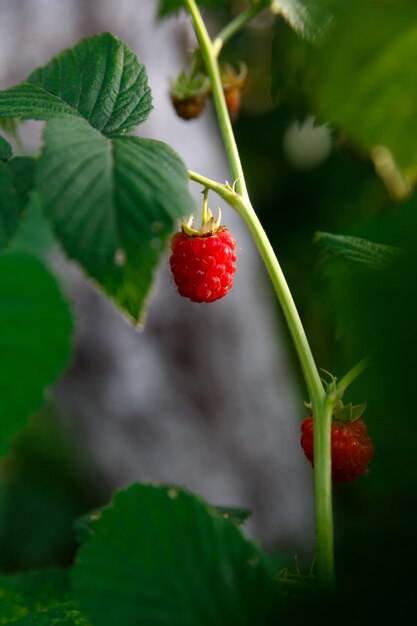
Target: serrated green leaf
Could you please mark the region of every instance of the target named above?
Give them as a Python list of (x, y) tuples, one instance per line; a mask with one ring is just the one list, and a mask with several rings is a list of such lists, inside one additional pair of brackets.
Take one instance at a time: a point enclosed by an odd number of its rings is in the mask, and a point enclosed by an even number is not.
[[(158, 17), (164, 17), (170, 14), (175, 13), (185, 8), (185, 0), (159, 0), (159, 6)], [(230, 5), (231, 0), (197, 0), (197, 4), (202, 7), (211, 8), (220, 8), (225, 7)]]
[(47, 215), (56, 234), (70, 258), (77, 260), (89, 275), (113, 298), (115, 302), (135, 323), (140, 320), (155, 270), (165, 250), (167, 241), (177, 219), (191, 213), (195, 206), (188, 190), (188, 176), (185, 167), (175, 152), (162, 142), (134, 137), (106, 138), (82, 120), (68, 120), (53, 120), (48, 122), (44, 134), (44, 146), (38, 168), (37, 183)]
[(222, 507), (216, 506), (215, 508), (221, 517), (232, 522), (237, 525), (242, 525), (250, 518), (252, 514), (250, 510), (246, 509), (238, 508)]
[[(94, 509), (94, 510), (77, 518), (74, 524), (74, 535), (76, 540), (80, 545), (84, 543), (92, 537), (94, 523), (98, 520), (102, 513), (102, 509)], [(239, 526), (245, 523), (250, 517), (252, 513), (247, 509), (215, 506), (211, 507), (212, 512), (216, 512), (224, 519)]]
[(331, 233), (317, 232), (314, 240), (319, 244), (326, 255), (338, 257), (355, 264), (359, 264), (373, 270), (380, 270), (386, 267), (401, 254), (401, 250), (392, 246), (379, 244), (360, 238), (348, 236), (329, 234)]
[(131, 131), (146, 120), (152, 108), (151, 92), (147, 84), (147, 75), (144, 67), (124, 43), (111, 34), (106, 33), (81, 40), (76, 46), (60, 53), (45, 66), (36, 70), (21, 84), (0, 92), (0, 117), (18, 117), (24, 119), (46, 120), (56, 117), (82, 117), (88, 121), (90, 125), (106, 135), (124, 134)]
[(7, 576), (0, 576), (0, 625), (8, 624), (33, 612), (41, 610), (67, 600), (69, 583), (67, 570), (44, 569)]
[(272, 0), (271, 8), (277, 14), (282, 15), (295, 31), (307, 39), (314, 40), (321, 36), (331, 21), (335, 11), (338, 11), (343, 4), (350, 0)]
[(261, 551), (243, 536), (237, 527), (222, 518), (199, 498), (181, 489), (135, 484), (117, 494), (111, 506), (103, 510), (101, 517), (94, 524), (93, 535), (79, 550), (72, 578), (74, 593), (81, 608), (92, 621), (103, 626), (149, 624), (156, 626), (222, 626), (229, 624), (269, 626), (276, 623), (276, 610), (279, 603), (276, 587)]
[(77, 542), (81, 545), (86, 541), (90, 539), (93, 533), (93, 526), (95, 521), (98, 520), (102, 513), (102, 509), (95, 509), (77, 518), (74, 523), (74, 536)]
[[(415, 183), (417, 179), (417, 155), (415, 133), (417, 75), (415, 71), (415, 59), (417, 55), (417, 7), (414, 0), (360, 0), (349, 4), (349, 10), (343, 12), (328, 34), (320, 50), (317, 65), (317, 105), (322, 117), (341, 130), (374, 158), (378, 169), (382, 169), (385, 161), (388, 171), (382, 178), (394, 177), (394, 186), (404, 186), (396, 173), (397, 167), (409, 182)], [(382, 153), (384, 163), (381, 163), (381, 147), (386, 148)]]
[(29, 193), (33, 186), (34, 173), (35, 169), (35, 160), (28, 157), (17, 157), (6, 162), (0, 159), (0, 250), (7, 246), (17, 231), (22, 214), (27, 204), (29, 197)]
[(53, 383), (57, 377), (68, 363), (71, 350), (72, 319), (68, 307), (54, 278), (38, 260), (22, 253), (14, 252), (0, 254), (0, 453), (6, 452), (9, 439), (24, 426), (29, 415), (41, 406), (45, 388)]
[(8, 161), (12, 156), (12, 148), (10, 144), (0, 135), (0, 160), (4, 161)]
[(12, 622), (9, 622), (10, 626), (89, 626), (88, 622), (78, 609), (76, 605), (72, 602), (67, 602), (50, 608), (32, 613), (22, 618)]

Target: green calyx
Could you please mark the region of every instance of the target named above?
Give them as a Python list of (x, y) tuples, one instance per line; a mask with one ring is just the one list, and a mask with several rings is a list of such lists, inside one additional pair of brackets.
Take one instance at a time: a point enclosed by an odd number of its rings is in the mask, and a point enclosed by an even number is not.
[[(328, 376), (329, 380), (321, 378), (325, 389), (328, 404), (332, 409), (332, 421), (350, 423), (360, 418), (366, 409), (366, 403), (354, 405), (351, 403), (345, 405), (342, 400), (344, 394), (350, 383), (354, 378), (350, 381), (347, 380), (348, 375), (346, 376), (338, 383), (337, 378), (327, 371), (322, 369), (322, 371)], [(312, 404), (304, 402), (304, 404), (307, 409), (312, 410)]]
[(332, 419), (336, 421), (341, 422), (349, 423), (354, 421), (360, 418), (364, 412), (366, 408), (366, 403), (362, 403), (357, 405), (352, 405), (352, 403), (345, 405), (340, 401), (333, 411)]
[(200, 72), (189, 76), (188, 77), (183, 70), (178, 76), (176, 80), (172, 82), (170, 92), (172, 97), (181, 100), (187, 100), (197, 98), (203, 98), (207, 96), (210, 90), (210, 82), (207, 76)]

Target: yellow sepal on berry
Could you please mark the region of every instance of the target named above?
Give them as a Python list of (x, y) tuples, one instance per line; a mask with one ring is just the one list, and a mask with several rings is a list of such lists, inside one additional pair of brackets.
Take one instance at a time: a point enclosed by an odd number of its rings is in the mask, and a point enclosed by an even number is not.
[(198, 229), (194, 228), (194, 216), (192, 215), (187, 222), (182, 221), (182, 232), (190, 237), (200, 237), (214, 235), (221, 227), (221, 210), (222, 209), (218, 208), (218, 215), (217, 219), (215, 219), (210, 209), (208, 209), (206, 218)]
[(224, 64), (221, 68), (221, 79), (225, 98), (230, 117), (232, 121), (236, 120), (240, 111), (242, 93), (246, 87), (247, 83), (247, 68), (245, 64), (241, 63), (238, 73), (230, 64)]

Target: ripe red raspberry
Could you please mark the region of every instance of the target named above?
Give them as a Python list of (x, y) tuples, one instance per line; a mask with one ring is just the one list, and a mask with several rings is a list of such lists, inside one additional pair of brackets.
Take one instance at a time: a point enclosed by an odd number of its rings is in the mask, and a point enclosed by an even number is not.
[(236, 243), (234, 238), (225, 227), (221, 227), (212, 234), (204, 236), (190, 236), (178, 231), (172, 238), (171, 244), (172, 254), (170, 258), (170, 264), (174, 279), (180, 294), (194, 302), (213, 302), (225, 296), (232, 286), (234, 274), (236, 267)]
[[(350, 482), (364, 474), (374, 454), (374, 448), (365, 425), (362, 419), (358, 418), (353, 421), (347, 422), (332, 420), (331, 429), (331, 449), (332, 471), (332, 481), (336, 483), (345, 483)], [(307, 458), (314, 468), (313, 431), (313, 417), (309, 416), (302, 421), (301, 432), (301, 445)]]

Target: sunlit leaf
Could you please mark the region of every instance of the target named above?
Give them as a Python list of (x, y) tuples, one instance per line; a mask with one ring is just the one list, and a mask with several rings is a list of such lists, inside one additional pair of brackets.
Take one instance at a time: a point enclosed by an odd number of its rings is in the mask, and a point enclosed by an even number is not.
[(349, 2), (351, 0), (272, 0), (271, 5), (272, 10), (278, 15), (282, 15), (299, 34), (307, 39), (316, 40), (319, 36), (323, 34), (333, 18), (334, 12), (339, 10), (342, 5)]
[(146, 120), (152, 108), (150, 89), (147, 84), (147, 75), (144, 67), (124, 43), (111, 34), (105, 33), (81, 40), (73, 49), (64, 50), (43, 67), (36, 70), (21, 84), (0, 92), (0, 117), (45, 120), (57, 117), (83, 117), (92, 126), (106, 135), (122, 134), (130, 131)]
[[(319, 51), (316, 92), (318, 108), (323, 118), (344, 132), (360, 147), (374, 158), (379, 169), (391, 163), (387, 173), (395, 187), (402, 186), (407, 190), (395, 174), (397, 167), (410, 182), (417, 181), (417, 157), (415, 132), (417, 76), (415, 69), (415, 59), (417, 55), (417, 6), (414, 0), (361, 0), (349, 4), (348, 8), (334, 24)], [(385, 155), (384, 163), (381, 162), (381, 156)]]
[(53, 120), (48, 123), (44, 135), (44, 146), (38, 168), (37, 184), (48, 219), (69, 257), (78, 261), (88, 274), (113, 298), (115, 302), (135, 323), (140, 320), (155, 270), (165, 251), (167, 242), (177, 220), (193, 212), (194, 203), (188, 190), (188, 178), (186, 169), (174, 151), (162, 142), (134, 137), (120, 137), (108, 139), (82, 119)]

